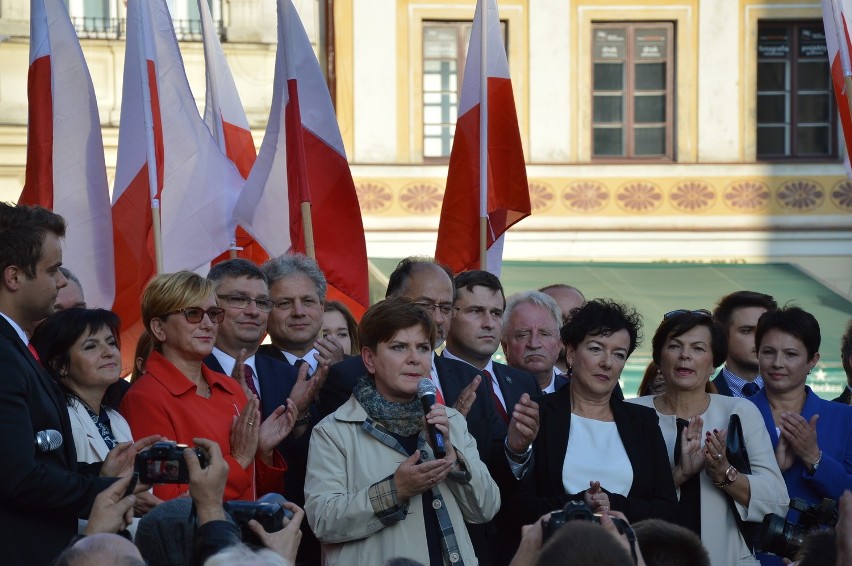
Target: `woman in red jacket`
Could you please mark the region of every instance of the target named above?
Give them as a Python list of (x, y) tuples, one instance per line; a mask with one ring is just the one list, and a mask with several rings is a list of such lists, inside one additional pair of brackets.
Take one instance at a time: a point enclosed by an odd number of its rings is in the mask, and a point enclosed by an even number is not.
[[(218, 443), (229, 465), (229, 471), (224, 500), (252, 500), (265, 493), (282, 491), (286, 464), (274, 448), (292, 431), (296, 411), (289, 400), (261, 422), (258, 397), (246, 393), (240, 383), (231, 377), (210, 370), (201, 361), (213, 351), (219, 325), (223, 320), (224, 310), (218, 307), (213, 283), (192, 272), (184, 271), (155, 276), (145, 290), (141, 305), (144, 325), (154, 342), (154, 349), (146, 363), (145, 372), (126, 394), (120, 408), (136, 437), (158, 434), (183, 444), (193, 445), (193, 438), (208, 438)], [(187, 491), (189, 485), (181, 484), (156, 485), (153, 493), (163, 500), (173, 499)]]

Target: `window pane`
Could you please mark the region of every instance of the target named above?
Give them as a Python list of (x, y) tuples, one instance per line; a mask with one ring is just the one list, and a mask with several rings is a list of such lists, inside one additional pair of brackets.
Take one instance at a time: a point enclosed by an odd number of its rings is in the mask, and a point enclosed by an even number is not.
[(828, 122), (830, 118), (830, 109), (831, 107), (828, 94), (812, 94), (804, 95), (800, 94), (797, 99), (797, 122)]
[(439, 123), (447, 121), (445, 114), (445, 109), (439, 106), (425, 106), (424, 109), (424, 122), (427, 124), (432, 124)]
[(798, 90), (806, 90), (810, 91), (821, 90), (828, 90), (831, 88), (830, 83), (830, 69), (827, 60), (823, 61), (814, 61), (810, 60), (804, 61), (799, 61), (797, 69), (797, 86)]
[(783, 61), (773, 61), (771, 62), (759, 62), (757, 70), (757, 85), (758, 91), (778, 91), (787, 89), (787, 63)]
[(623, 59), (626, 55), (626, 51), (625, 47), (627, 30), (622, 28), (599, 28), (594, 31), (593, 52), (594, 59), (608, 59), (613, 60)]
[(770, 95), (759, 94), (757, 101), (757, 116), (758, 124), (769, 123), (783, 123), (787, 122), (787, 100), (788, 98), (786, 94)]
[(436, 26), (437, 27), (426, 26), (423, 31), (424, 51), (422, 56), (426, 59), (455, 59), (458, 55), (458, 51), (457, 44), (458, 36), (456, 28), (452, 27)]
[(623, 131), (621, 128), (594, 128), (593, 132), (593, 151), (595, 156), (624, 156)]
[(443, 156), (442, 149), (442, 142), (440, 138), (424, 138), (424, 146), (423, 150), (426, 157), (439, 157)]
[(646, 64), (637, 64), (635, 67), (635, 88), (638, 90), (664, 90), (666, 87), (666, 63), (648, 63)]
[(657, 60), (664, 59), (666, 55), (667, 49), (668, 34), (666, 28), (650, 28), (646, 29), (640, 28), (635, 31), (635, 55), (638, 60)]
[(656, 127), (654, 128), (639, 128), (635, 130), (634, 141), (635, 139), (635, 154), (643, 156), (664, 155), (666, 151), (665, 140), (665, 127)]
[(624, 65), (621, 63), (594, 63), (594, 78), (593, 89), (597, 91), (619, 91), (623, 89), (624, 77)]
[(757, 132), (757, 156), (781, 156), (788, 155), (789, 152), (787, 148), (786, 140), (788, 136), (788, 128), (785, 126), (759, 126)]
[(831, 128), (827, 125), (820, 125), (818, 126), (799, 126), (796, 130), (797, 155), (819, 156), (831, 155), (831, 142), (830, 144)]
[(786, 27), (776, 27), (762, 26), (758, 33), (758, 55), (762, 58), (778, 58), (782, 59), (787, 58), (790, 53), (790, 42), (789, 29)]
[(634, 122), (638, 124), (647, 123), (658, 123), (665, 122), (665, 113), (666, 109), (665, 100), (665, 95), (636, 95), (634, 98), (635, 111)]
[(594, 98), (594, 123), (619, 123), (623, 121), (623, 96), (612, 96), (596, 95)]

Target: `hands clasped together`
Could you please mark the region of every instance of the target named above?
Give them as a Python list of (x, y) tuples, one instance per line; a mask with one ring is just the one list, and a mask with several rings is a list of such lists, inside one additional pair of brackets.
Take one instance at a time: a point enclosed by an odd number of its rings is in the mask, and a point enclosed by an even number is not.
[(445, 480), (458, 463), (458, 457), (450, 441), (450, 435), (449, 420), (444, 406), (436, 403), (432, 406), (430, 412), (424, 416), (425, 423), (435, 426), (437, 430), (443, 434), (445, 441), (445, 448), (446, 454), (444, 458), (420, 462), (420, 452), (417, 451), (399, 465), (394, 474), (394, 479), (397, 491), (397, 498), (401, 501), (405, 501), (428, 490)]

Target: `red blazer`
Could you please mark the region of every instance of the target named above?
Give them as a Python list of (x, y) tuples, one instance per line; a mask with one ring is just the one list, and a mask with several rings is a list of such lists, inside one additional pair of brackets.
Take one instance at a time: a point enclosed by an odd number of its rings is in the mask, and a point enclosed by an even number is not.
[[(255, 500), (257, 496), (272, 492), (282, 492), (284, 484), (283, 475), (287, 465), (276, 451), (273, 467), (267, 467), (259, 458), (245, 470), (230, 454), (230, 432), (234, 416), (245, 407), (247, 400), (238, 383), (228, 376), (212, 371), (200, 362), (202, 374), (210, 385), (211, 395), (209, 399), (196, 394), (196, 386), (159, 352), (153, 351), (146, 363), (146, 371), (125, 395), (119, 410), (128, 422), (135, 439), (157, 434), (182, 444), (193, 445), (193, 438), (200, 437), (216, 441), (230, 467), (223, 500)], [(189, 490), (187, 484), (168, 484), (154, 486), (154, 494), (164, 500), (172, 499)]]

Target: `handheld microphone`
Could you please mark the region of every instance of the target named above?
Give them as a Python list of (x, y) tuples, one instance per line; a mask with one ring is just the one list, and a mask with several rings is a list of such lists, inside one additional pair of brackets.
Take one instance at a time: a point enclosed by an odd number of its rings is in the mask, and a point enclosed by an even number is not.
[(63, 437), (60, 432), (52, 429), (48, 429), (37, 432), (35, 436), (35, 445), (40, 452), (50, 452), (62, 446), (63, 442)]
[[(418, 383), (418, 389), (417, 394), (421, 402), (424, 411), (424, 415), (431, 411), (431, 407), (436, 401), (436, 387), (429, 378), (422, 378)], [(427, 423), (427, 429), (430, 441), (436, 458), (443, 458), (446, 454), (445, 443), (443, 434), (433, 424)]]

